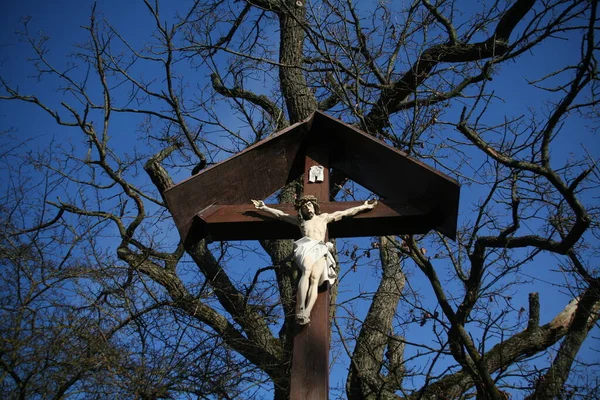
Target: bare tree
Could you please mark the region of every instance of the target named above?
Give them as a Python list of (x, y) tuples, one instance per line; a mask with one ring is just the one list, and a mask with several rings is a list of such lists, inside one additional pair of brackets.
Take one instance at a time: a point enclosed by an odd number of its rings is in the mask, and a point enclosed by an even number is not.
[(215, 333), (194, 325), (189, 315), (174, 309), (168, 299), (155, 292), (151, 284), (119, 264), (115, 256), (105, 249), (99, 238), (106, 225), (102, 219), (71, 219), (67, 213), (48, 204), (48, 199), (55, 188), (63, 185), (64, 179), (45, 169), (32, 173), (28, 167), (45, 157), (41, 154), (29, 155), (19, 153), (28, 143), (20, 143), (14, 134), (5, 133), (2, 138), (0, 165), (6, 185), (0, 204), (0, 218), (3, 228), (0, 234), (0, 321), (0, 392), (3, 399), (63, 398), (69, 395), (104, 398), (169, 398), (172, 392), (208, 397), (221, 395), (236, 396), (256, 372), (256, 368), (244, 361), (240, 361)]
[[(34, 152), (10, 149), (21, 157), (19, 174), (13, 173), (3, 201), (3, 263), (11, 273), (28, 275), (27, 286), (14, 286), (20, 279), (4, 279), (7, 322), (3, 325), (2, 390), (17, 398), (33, 392), (43, 397), (126, 394), (136, 398), (199, 397), (251, 397), (272, 393), (275, 399), (287, 398), (294, 329), (295, 267), (290, 263), (291, 241), (264, 241), (257, 244), (198, 241), (184, 244), (178, 238), (162, 193), (187, 175), (223, 159), (322, 109), (460, 180), (464, 189), (460, 231), (456, 243), (437, 235), (381, 237), (366, 245), (338, 242), (342, 289), (351, 284), (354, 271), (370, 266), (374, 286), (348, 295), (334, 290), (334, 351), (348, 372), (345, 386), (331, 389), (346, 398), (549, 398), (594, 397), (599, 377), (590, 366), (598, 357), (577, 358), (596, 336), (600, 304), (597, 146), (592, 146), (598, 128), (597, 1), (519, 0), (466, 5), (446, 0), (356, 4), (349, 0), (312, 2), (275, 0), (231, 1), (196, 1), (173, 17), (164, 18), (158, 2), (143, 1), (145, 15), (153, 21), (147, 44), (129, 42), (127, 32), (117, 30), (95, 5), (68, 62), (55, 62), (46, 38), (32, 34), (34, 21), (26, 21), (20, 39), (33, 52), (28, 65), (42, 84), (54, 85), (61, 94), (59, 101), (23, 91), (10, 76), (1, 76), (2, 99), (42, 112), (73, 138)], [(343, 176), (333, 175), (332, 192), (338, 197), (366, 195)], [(276, 194), (280, 201), (290, 202), (302, 189), (293, 183)], [(551, 59), (541, 56), (566, 41), (571, 51)], [(545, 305), (561, 295), (565, 305), (549, 318)], [(515, 110), (510, 105), (526, 95), (533, 99), (528, 108)], [(582, 146), (567, 156), (563, 150), (571, 138)], [(542, 280), (553, 284), (553, 294), (536, 292)], [(24, 317), (36, 332), (20, 328)], [(50, 339), (65, 345), (48, 347)]]

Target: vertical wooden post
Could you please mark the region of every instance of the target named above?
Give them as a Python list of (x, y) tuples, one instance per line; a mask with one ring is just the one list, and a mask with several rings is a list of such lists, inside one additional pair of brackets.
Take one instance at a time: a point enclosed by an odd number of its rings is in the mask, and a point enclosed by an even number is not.
[[(329, 306), (330, 300), (329, 283), (327, 282), (319, 288), (319, 294), (310, 316), (311, 322), (303, 327), (294, 339), (294, 344), (292, 364), (290, 400), (328, 400), (329, 380)], [(329, 181), (329, 150), (326, 143), (311, 142), (306, 153), (304, 185), (304, 195), (315, 195), (320, 202), (328, 202), (330, 194)], [(315, 165), (324, 166), (324, 182), (309, 182), (309, 168)]]

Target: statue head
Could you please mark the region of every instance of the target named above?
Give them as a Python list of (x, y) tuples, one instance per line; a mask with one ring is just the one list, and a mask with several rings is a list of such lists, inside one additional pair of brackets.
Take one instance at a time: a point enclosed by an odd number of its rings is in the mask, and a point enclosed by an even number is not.
[[(297, 212), (298, 212), (299, 218), (304, 219), (311, 219), (314, 214), (316, 215), (320, 213), (319, 205), (318, 200), (315, 196), (311, 195), (305, 195), (295, 201), (294, 206)], [(312, 211), (313, 215), (311, 214)]]

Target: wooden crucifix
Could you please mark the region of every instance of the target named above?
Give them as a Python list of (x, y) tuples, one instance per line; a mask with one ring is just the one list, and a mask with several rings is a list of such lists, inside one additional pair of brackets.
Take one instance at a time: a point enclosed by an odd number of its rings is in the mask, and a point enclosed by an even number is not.
[[(330, 327), (330, 281), (325, 281), (312, 308), (309, 312), (313, 323), (305, 327), (295, 336), (292, 360), (290, 395), (290, 400), (311, 399), (327, 399), (329, 388), (329, 359)], [(316, 139), (312, 139), (308, 144), (305, 160), (304, 177), (304, 195), (310, 195), (314, 196), (323, 203), (328, 203), (330, 199), (329, 164), (329, 150), (326, 143), (318, 143)], [(316, 179), (311, 179), (311, 168), (321, 167), (323, 173), (322, 180)], [(328, 241), (327, 232), (323, 240)]]
[[(292, 126), (169, 189), (165, 196), (183, 241), (194, 241), (209, 236), (214, 240), (300, 239), (298, 224), (285, 222), (285, 218), (273, 218), (259, 210), (265, 204), (261, 201), (288, 183), (304, 176), (304, 194), (318, 198), (321, 212), (336, 215), (350, 209), (365, 211), (344, 219), (332, 221), (327, 230), (330, 237), (347, 237), (426, 233), (433, 228), (453, 239), (456, 233), (459, 186), (454, 180), (392, 148), (368, 135), (320, 112), (316, 112), (307, 120)], [(329, 387), (329, 281), (324, 281), (310, 314), (310, 323), (303, 325), (294, 339), (291, 384), (291, 399), (327, 399)], [(336, 170), (380, 196), (382, 200), (373, 208), (373, 203), (331, 201), (329, 175), (330, 168)], [(296, 218), (296, 213), (292, 204), (267, 205), (271, 213)], [(260, 199), (254, 205), (250, 199)], [(324, 232), (323, 242), (329, 240)]]
[[(294, 203), (298, 216), (293, 216), (282, 211), (265, 205), (262, 201), (253, 200), (255, 207), (273, 217), (298, 227), (303, 237), (294, 243), (294, 262), (302, 272), (297, 290), (296, 323), (301, 326), (306, 325), (294, 339), (290, 398), (294, 400), (315, 399), (326, 399), (328, 394), (329, 338), (330, 326), (329, 309), (330, 299), (329, 290), (336, 278), (334, 257), (331, 253), (333, 246), (328, 240), (327, 224), (371, 210), (377, 205), (377, 201), (369, 202), (343, 210), (323, 214), (319, 214), (319, 202), (328, 203), (330, 198), (328, 149), (326, 143), (313, 142), (308, 144), (305, 162), (303, 185), (304, 195)], [(311, 313), (316, 304), (315, 312)]]

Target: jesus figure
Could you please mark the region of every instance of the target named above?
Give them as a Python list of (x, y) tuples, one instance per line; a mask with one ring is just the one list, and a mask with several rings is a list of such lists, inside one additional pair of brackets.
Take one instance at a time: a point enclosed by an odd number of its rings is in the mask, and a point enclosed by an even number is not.
[(293, 255), (294, 261), (302, 273), (298, 286), (296, 310), (296, 320), (301, 326), (310, 323), (310, 313), (315, 303), (318, 293), (318, 287), (327, 280), (332, 284), (335, 282), (336, 275), (335, 270), (335, 261), (331, 253), (333, 246), (331, 242), (325, 242), (328, 223), (340, 220), (345, 217), (353, 216), (361, 212), (373, 209), (377, 204), (376, 200), (372, 202), (367, 201), (362, 205), (329, 214), (327, 213), (320, 214), (318, 202), (316, 196), (306, 195), (296, 201), (294, 206), (298, 213), (297, 218), (282, 211), (266, 206), (263, 201), (251, 200), (256, 209), (264, 211), (278, 219), (295, 225), (299, 227), (303, 236), (302, 238), (294, 242), (294, 251)]

